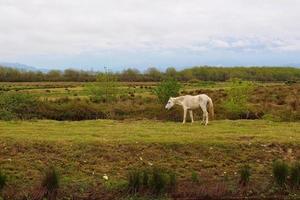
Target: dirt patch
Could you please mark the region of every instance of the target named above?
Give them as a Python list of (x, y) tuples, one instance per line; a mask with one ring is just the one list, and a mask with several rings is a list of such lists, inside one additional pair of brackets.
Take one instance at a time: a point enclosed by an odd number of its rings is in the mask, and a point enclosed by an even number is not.
[[(59, 196), (62, 198), (66, 196), (72, 196), (76, 199), (108, 199), (114, 196), (122, 195), (114, 190), (108, 192), (104, 189), (105, 182), (102, 177), (106, 173), (110, 180), (118, 181), (119, 180), (126, 180), (128, 170), (148, 166), (158, 166), (172, 170), (177, 174), (179, 184), (178, 191), (173, 197), (178, 199), (184, 196), (189, 197), (195, 195), (201, 197), (206, 197), (215, 195), (232, 194), (225, 189), (222, 184), (211, 188), (209, 183), (226, 183), (227, 186), (238, 184), (238, 171), (240, 166), (246, 163), (252, 167), (253, 171), (253, 185), (269, 184), (271, 176), (271, 165), (273, 160), (279, 158), (288, 159), (287, 155), (292, 156), (294, 160), (299, 159), (299, 151), (300, 147), (296, 145), (268, 144), (253, 144), (221, 145), (209, 146), (193, 144), (186, 145), (182, 144), (109, 144), (106, 145), (98, 143), (81, 144), (51, 143), (38, 143), (36, 142), (30, 145), (14, 143), (15, 144), (5, 144), (5, 147), (0, 149), (0, 160), (1, 168), (11, 177), (8, 183), (8, 189), (4, 191), (8, 198), (12, 195), (21, 196), (27, 193), (36, 186), (40, 179), (42, 170), (50, 165), (55, 166), (58, 170), (62, 180)], [(197, 172), (205, 185), (193, 191), (186, 191), (186, 188), (193, 188), (186, 183), (190, 181), (192, 171)], [(252, 137), (241, 137), (241, 139), (247, 141), (253, 139)]]

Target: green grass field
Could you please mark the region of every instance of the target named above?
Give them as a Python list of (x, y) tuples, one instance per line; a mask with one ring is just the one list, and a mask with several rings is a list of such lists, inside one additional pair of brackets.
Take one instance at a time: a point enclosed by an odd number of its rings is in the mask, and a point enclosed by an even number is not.
[[(139, 121), (127, 120), (123, 121), (101, 120), (73, 122), (43, 121), (0, 121), (0, 167), (10, 176), (8, 190), (13, 188), (19, 191), (30, 191), (37, 183), (41, 176), (41, 171), (51, 164), (57, 168), (62, 179), (61, 184), (63, 195), (69, 196), (73, 194), (83, 195), (91, 191), (97, 191), (104, 187), (112, 188), (116, 187), (125, 180), (129, 169), (152, 165), (174, 170), (178, 174), (179, 180), (186, 181), (190, 180), (192, 171), (196, 171), (204, 182), (219, 181), (226, 180), (230, 186), (234, 188), (238, 180), (237, 172), (241, 166), (247, 162), (253, 169), (253, 194), (268, 193), (269, 186), (272, 182), (271, 167), (273, 160), (280, 158), (292, 162), (300, 158), (300, 123), (272, 122), (261, 120), (239, 120), (235, 121), (225, 120), (212, 121), (208, 126), (204, 127), (198, 122), (191, 124), (145, 120)], [(106, 173), (110, 180), (106, 183), (102, 177)]]
[(208, 126), (202, 126), (199, 121), (192, 124), (188, 123), (184, 124), (179, 123), (144, 120), (139, 121), (127, 120), (123, 121), (103, 120), (71, 122), (63, 121), (65, 122), (41, 120), (42, 121), (26, 121), (0, 122), (0, 135), (2, 140), (21, 142), (63, 142), (86, 143), (92, 142), (103, 143), (133, 143), (137, 142), (148, 143), (158, 143), (165, 144), (170, 143), (187, 144), (192, 143), (205, 145), (214, 144), (233, 144), (238, 141), (243, 142), (243, 138), (251, 138), (251, 142), (274, 142), (286, 144), (300, 141), (300, 123), (291, 123), (283, 122), (279, 123), (260, 120), (235, 120), (237, 121), (225, 120), (214, 121)]

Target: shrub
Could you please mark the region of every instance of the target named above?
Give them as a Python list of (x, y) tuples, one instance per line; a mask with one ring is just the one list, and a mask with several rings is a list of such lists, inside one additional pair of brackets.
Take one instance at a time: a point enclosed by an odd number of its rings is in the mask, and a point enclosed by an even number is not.
[(28, 119), (34, 117), (38, 103), (37, 99), (31, 95), (27, 94), (18, 93), (10, 92), (6, 92), (1, 94), (0, 95), (0, 119), (6, 120), (17, 119)]
[(293, 188), (298, 188), (300, 185), (300, 162), (296, 162), (291, 166), (290, 170), (290, 174), (291, 184)]
[(245, 186), (249, 183), (251, 175), (250, 165), (249, 167), (249, 165), (246, 165), (242, 166), (242, 167), (239, 172), (240, 172), (240, 179), (239, 183), (243, 186)]
[(149, 184), (149, 175), (147, 170), (143, 170), (142, 175), (143, 179), (142, 180), (144, 188), (145, 186), (146, 188)]
[(286, 85), (290, 85), (295, 84), (298, 82), (294, 80), (288, 80), (284, 82)]
[(167, 182), (165, 174), (162, 169), (158, 168), (155, 167), (152, 171), (152, 178), (150, 186), (153, 193), (157, 195), (163, 193), (165, 190), (167, 186)]
[(211, 81), (201, 81), (203, 82), (199, 82), (197, 85), (200, 87), (211, 87), (217, 84), (215, 83), (217, 82)]
[(276, 184), (277, 184), (281, 187), (283, 187), (285, 184), (287, 180), (288, 174), (288, 166), (284, 161), (280, 160), (276, 160), (273, 164), (273, 174)]
[(199, 83), (201, 81), (199, 80), (194, 78), (189, 80), (188, 81), (189, 84)]
[(167, 80), (160, 83), (154, 90), (155, 95), (157, 96), (160, 103), (165, 104), (171, 96), (172, 97), (177, 96), (181, 87), (181, 84), (177, 81), (175, 79), (171, 79), (171, 78)]
[(58, 174), (55, 169), (54, 167), (50, 167), (50, 168), (46, 170), (44, 177), (42, 181), (42, 187), (46, 188), (49, 191), (57, 190), (59, 187), (59, 179)]
[(192, 170), (191, 178), (192, 182), (197, 183), (199, 183), (199, 177), (197, 172), (193, 171)]
[(115, 191), (125, 191), (126, 188), (128, 188), (128, 182), (126, 180), (122, 180), (111, 179), (107, 180), (103, 183), (105, 188), (108, 192)]
[(57, 194), (59, 187), (59, 177), (57, 172), (54, 167), (49, 167), (45, 172), (43, 177), (42, 178), (41, 186), (39, 188), (33, 196), (33, 199), (37, 199), (38, 200), (43, 199), (54, 200), (57, 198)]
[(101, 73), (97, 76), (97, 80), (95, 83), (89, 84), (87, 85), (87, 89), (91, 95), (91, 100), (94, 102), (111, 102), (116, 100), (118, 95), (120, 92), (119, 88), (119, 84), (117, 81), (116, 76), (111, 73), (107, 71), (105, 73)]
[(227, 114), (227, 117), (231, 119), (237, 119), (241, 118), (241, 116), (249, 111), (248, 102), (248, 101), (250, 94), (249, 94), (253, 89), (253, 84), (250, 82), (244, 82), (240, 80), (236, 79), (235, 79), (231, 81), (231, 86), (228, 92), (228, 98), (223, 104), (223, 106)]
[(3, 120), (8, 121), (16, 118), (15, 113), (9, 112), (11, 111), (4, 110), (0, 110), (0, 119)]
[(67, 102), (60, 103), (54, 102), (44, 102), (40, 104), (38, 111), (38, 115), (43, 118), (57, 120), (79, 120), (96, 119), (100, 119), (107, 118), (107, 114), (102, 111), (104, 111), (103, 107), (98, 104), (82, 101), (70, 100)]
[(142, 187), (144, 189), (141, 191), (147, 191), (154, 195), (159, 195), (165, 192), (170, 191), (174, 191), (176, 190), (177, 182), (176, 174), (175, 173), (170, 171), (168, 173), (166, 170), (159, 168), (155, 167), (150, 169), (137, 170), (135, 169), (129, 172), (128, 177), (128, 190), (131, 194), (135, 194), (140, 192)]
[(0, 171), (0, 193), (2, 191), (6, 184), (7, 180), (7, 176), (4, 174), (2, 174), (4, 173)]
[(177, 186), (177, 178), (175, 173), (173, 172), (169, 172), (169, 181), (168, 185), (169, 183), (169, 188), (171, 191), (175, 191)]
[(272, 114), (267, 114), (263, 115), (262, 119), (265, 120), (270, 121), (277, 122), (281, 121), (280, 116), (279, 116)]
[(128, 186), (129, 192), (134, 194), (138, 192), (142, 184), (141, 178), (141, 174), (139, 170), (134, 170), (130, 172), (129, 171), (128, 180)]

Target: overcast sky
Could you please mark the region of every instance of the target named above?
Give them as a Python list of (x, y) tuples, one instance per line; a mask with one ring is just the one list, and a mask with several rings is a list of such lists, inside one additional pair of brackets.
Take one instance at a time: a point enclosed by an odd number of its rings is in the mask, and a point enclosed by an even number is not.
[(73, 67), (87, 69), (100, 69), (107, 66), (115, 70), (119, 70), (130, 67), (144, 69), (150, 66), (155, 66), (163, 69), (169, 66), (180, 68), (198, 65), (282, 65), (300, 63), (300, 0), (294, 0), (105, 0), (0, 0), (0, 62), (18, 62), (40, 67), (47, 67), (62, 68)]

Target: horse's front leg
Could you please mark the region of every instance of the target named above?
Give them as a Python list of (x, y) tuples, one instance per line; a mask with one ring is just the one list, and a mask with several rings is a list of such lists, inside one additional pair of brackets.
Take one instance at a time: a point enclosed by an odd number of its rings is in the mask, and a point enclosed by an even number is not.
[(205, 113), (203, 111), (201, 124), (205, 124)]
[(188, 108), (183, 108), (184, 112), (183, 113), (183, 123), (182, 121), (183, 125), (186, 121), (187, 109)]

